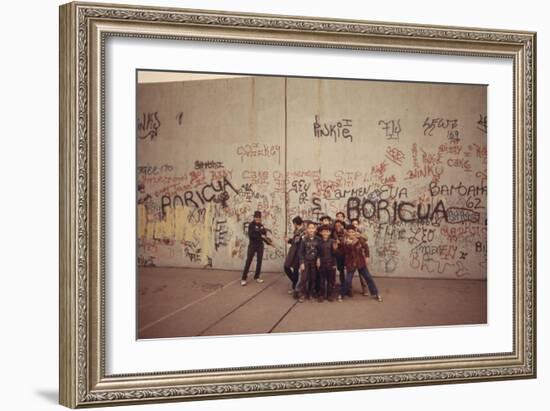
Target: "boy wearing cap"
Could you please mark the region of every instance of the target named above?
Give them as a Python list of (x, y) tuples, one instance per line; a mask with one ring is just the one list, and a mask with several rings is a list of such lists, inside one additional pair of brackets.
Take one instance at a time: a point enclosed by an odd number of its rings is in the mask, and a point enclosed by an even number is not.
[(241, 286), (245, 286), (247, 283), (247, 277), (254, 254), (256, 256), (256, 266), (254, 278), (258, 283), (262, 283), (265, 281), (260, 278), (264, 247), (264, 242), (267, 238), (267, 231), (262, 222), (262, 216), (260, 211), (254, 211), (254, 219), (250, 224), (249, 222), (248, 231), (249, 243), (247, 253), (247, 257), (241, 279)]

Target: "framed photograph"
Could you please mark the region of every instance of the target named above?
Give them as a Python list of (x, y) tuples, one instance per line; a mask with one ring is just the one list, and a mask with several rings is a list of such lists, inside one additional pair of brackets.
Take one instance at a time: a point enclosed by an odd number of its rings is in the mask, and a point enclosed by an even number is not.
[(60, 403), (71, 408), (159, 401), (189, 400), (528, 378), (536, 377), (535, 157), (536, 153), (536, 33), (530, 32), (404, 24), (69, 2), (60, 7)]

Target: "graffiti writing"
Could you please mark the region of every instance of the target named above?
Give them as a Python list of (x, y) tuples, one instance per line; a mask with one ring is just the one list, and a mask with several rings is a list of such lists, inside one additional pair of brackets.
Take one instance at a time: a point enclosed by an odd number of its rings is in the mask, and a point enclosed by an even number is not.
[(336, 122), (328, 123), (327, 122), (321, 123), (320, 116), (315, 114), (315, 119), (313, 125), (313, 134), (315, 138), (328, 137), (333, 138), (335, 143), (340, 139), (349, 140), (351, 143), (353, 140), (352, 130), (351, 129), (353, 125), (351, 119), (343, 119)]
[(400, 119), (392, 119), (387, 121), (383, 120), (379, 120), (378, 124), (382, 129), (385, 133), (385, 137), (389, 140), (399, 140), (399, 135), (402, 131), (400, 123)]
[(236, 151), (237, 155), (241, 157), (241, 162), (243, 162), (245, 158), (252, 158), (261, 157), (272, 158), (276, 158), (278, 163), (280, 164), (281, 158), (281, 149), (280, 145), (270, 145), (257, 143), (248, 144), (239, 146)]
[(138, 117), (137, 122), (137, 134), (138, 138), (143, 140), (148, 139), (152, 140), (158, 136), (159, 131), (161, 124), (159, 117), (158, 112), (144, 112)]

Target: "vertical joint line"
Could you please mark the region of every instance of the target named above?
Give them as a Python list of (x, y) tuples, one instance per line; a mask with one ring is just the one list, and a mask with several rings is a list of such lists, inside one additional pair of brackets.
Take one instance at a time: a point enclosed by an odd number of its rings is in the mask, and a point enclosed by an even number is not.
[[(288, 131), (287, 108), (287, 77), (285, 77), (284, 84), (284, 130), (284, 169), (284, 197), (285, 205), (284, 207), (285, 235), (287, 235), (288, 225), (288, 201), (287, 178), (288, 158), (287, 154), (288, 150), (287, 148), (288, 142)], [(285, 259), (287, 254), (287, 247), (285, 242), (284, 251)]]

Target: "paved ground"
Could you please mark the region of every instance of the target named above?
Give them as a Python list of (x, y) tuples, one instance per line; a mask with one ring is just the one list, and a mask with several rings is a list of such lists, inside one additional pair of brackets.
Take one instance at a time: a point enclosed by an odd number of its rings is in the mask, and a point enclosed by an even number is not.
[[(150, 338), (240, 334), (403, 327), (486, 323), (487, 281), (388, 278), (384, 277), (375, 279), (384, 299), (381, 303), (356, 292), (353, 298), (347, 298), (342, 303), (325, 301), (321, 304), (315, 301), (299, 303), (286, 293), (290, 284), (283, 273), (263, 273), (265, 281), (262, 285), (250, 280), (246, 287), (239, 286), (240, 273), (234, 271), (148, 267), (140, 268), (138, 298), (138, 338)], [(359, 278), (355, 277), (353, 286), (356, 291), (360, 290)]]

